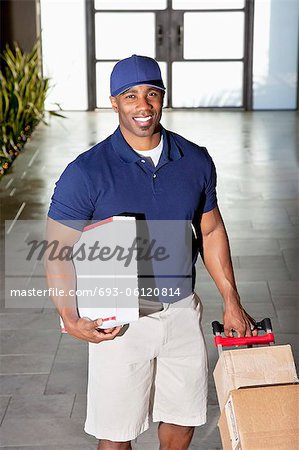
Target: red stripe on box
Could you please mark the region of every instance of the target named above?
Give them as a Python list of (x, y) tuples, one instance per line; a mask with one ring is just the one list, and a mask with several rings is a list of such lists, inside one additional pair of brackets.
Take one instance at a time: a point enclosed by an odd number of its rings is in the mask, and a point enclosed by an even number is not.
[[(112, 320), (116, 320), (116, 316), (111, 316), (113, 317), (104, 318), (103, 317), (102, 322), (104, 322)], [(67, 333), (66, 329), (64, 327), (62, 328), (61, 326), (61, 333)]]
[(116, 316), (111, 316), (113, 317), (103, 318), (102, 320), (103, 322), (111, 320), (116, 320)]
[(113, 218), (111, 217), (106, 219), (105, 219), (101, 221), (95, 223), (87, 226), (85, 228), (84, 226), (83, 232), (88, 231), (94, 228), (96, 228), (102, 225), (109, 223), (113, 221)]

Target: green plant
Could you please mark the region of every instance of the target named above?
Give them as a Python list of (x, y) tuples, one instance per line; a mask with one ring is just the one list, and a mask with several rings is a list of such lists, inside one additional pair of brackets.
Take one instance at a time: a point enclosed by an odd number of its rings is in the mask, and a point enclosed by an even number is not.
[[(40, 44), (38, 40), (30, 53), (23, 53), (17, 44), (14, 45), (14, 50), (11, 50), (8, 45), (1, 56), (4, 61), (4, 68), (0, 73), (0, 176), (4, 174), (13, 161), (18, 155), (24, 146), (37, 124), (42, 120), (45, 124), (44, 113), (44, 103), (49, 87), (49, 78), (45, 78), (41, 76)], [(61, 116), (58, 113), (50, 112), (54, 115)]]

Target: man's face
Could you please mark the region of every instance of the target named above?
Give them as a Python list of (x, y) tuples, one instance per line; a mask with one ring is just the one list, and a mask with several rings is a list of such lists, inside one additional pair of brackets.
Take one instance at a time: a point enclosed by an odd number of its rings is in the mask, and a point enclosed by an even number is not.
[(144, 85), (140, 86), (135, 86), (115, 97), (110, 97), (111, 103), (113, 108), (119, 115), (119, 121), (122, 132), (133, 137), (150, 137), (159, 130), (159, 125), (162, 113), (164, 92), (160, 89)]

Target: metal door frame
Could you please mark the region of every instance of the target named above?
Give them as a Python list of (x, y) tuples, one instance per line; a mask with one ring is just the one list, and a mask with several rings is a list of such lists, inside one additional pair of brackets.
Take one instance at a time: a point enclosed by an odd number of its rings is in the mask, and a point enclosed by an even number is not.
[[(252, 77), (253, 55), (254, 0), (245, 0), (245, 7), (240, 9), (204, 9), (172, 10), (172, 0), (167, 0), (167, 8), (163, 10), (103, 10), (103, 12), (127, 13), (142, 12), (154, 12), (156, 16), (156, 59), (167, 62), (167, 100), (168, 108), (175, 109), (225, 109), (252, 110)], [(172, 108), (172, 61), (213, 62), (218, 62), (222, 61), (233, 62), (237, 61), (243, 63), (243, 104), (239, 107), (196, 107), (192, 108), (188, 107)], [(244, 53), (243, 58), (237, 59), (196, 59), (188, 60), (183, 58), (183, 17), (185, 12), (240, 12), (244, 12)], [(97, 108), (96, 101), (96, 65), (97, 61), (96, 57), (95, 40), (95, 15), (97, 11), (94, 6), (94, 0), (86, 0), (86, 25), (87, 47), (87, 71), (88, 93), (88, 110), (94, 110)], [(172, 46), (172, 42), (179, 40), (176, 45)], [(101, 60), (104, 62), (113, 61), (115, 60)]]

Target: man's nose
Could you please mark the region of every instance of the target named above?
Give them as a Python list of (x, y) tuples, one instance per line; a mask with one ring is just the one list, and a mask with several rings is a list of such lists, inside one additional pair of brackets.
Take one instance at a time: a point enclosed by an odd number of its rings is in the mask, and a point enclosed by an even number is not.
[(148, 97), (146, 96), (140, 96), (138, 99), (138, 108), (141, 109), (145, 109), (152, 108), (152, 106)]

